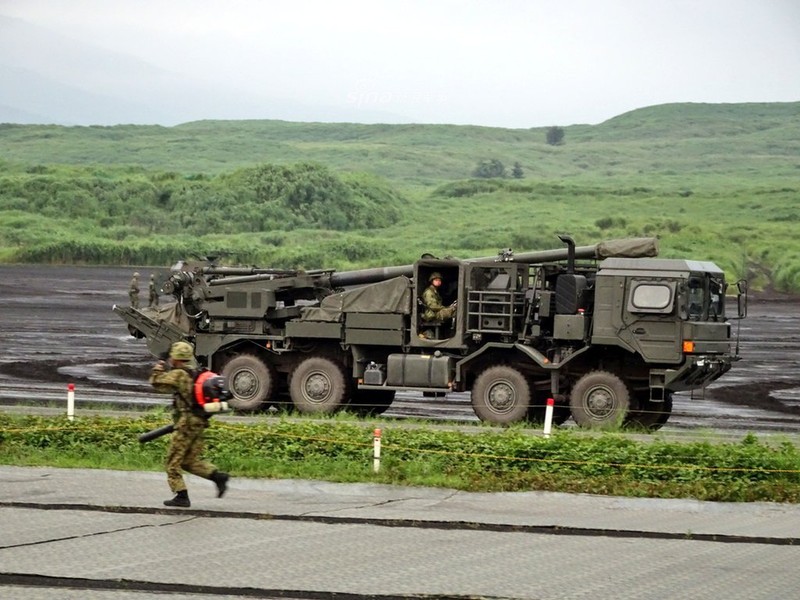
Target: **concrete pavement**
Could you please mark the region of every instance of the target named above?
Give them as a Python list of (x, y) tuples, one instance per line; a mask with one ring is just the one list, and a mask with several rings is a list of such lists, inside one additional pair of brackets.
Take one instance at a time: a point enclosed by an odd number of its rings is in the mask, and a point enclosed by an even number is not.
[(188, 476), (192, 508), (168, 509), (161, 504), (170, 495), (162, 473), (44, 468), (0, 467), (0, 594), (0, 598), (120, 600), (170, 592), (174, 598), (279, 597), (288, 598), (404, 598), (435, 597), (664, 599), (669, 598), (800, 598), (800, 506), (768, 503), (734, 504), (676, 500), (636, 499), (538, 492), (512, 493), (467, 493), (453, 490), (291, 480), (233, 479), (225, 498), (216, 498), (213, 483)]

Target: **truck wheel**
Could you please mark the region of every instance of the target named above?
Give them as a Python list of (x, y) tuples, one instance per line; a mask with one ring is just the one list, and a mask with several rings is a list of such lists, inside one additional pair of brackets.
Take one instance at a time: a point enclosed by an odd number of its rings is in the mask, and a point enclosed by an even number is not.
[(668, 420), (671, 414), (673, 405), (672, 396), (671, 392), (666, 392), (663, 402), (654, 402), (646, 397), (639, 398), (639, 409), (635, 411), (631, 411), (627, 420), (627, 425), (633, 428), (640, 428), (655, 431), (659, 430)]
[(527, 416), (531, 399), (530, 385), (526, 377), (521, 372), (511, 367), (502, 365), (488, 368), (477, 377), (471, 392), (471, 400), (474, 412), (481, 420), (501, 424), (507, 424), (524, 420)]
[(359, 416), (371, 416), (383, 414), (391, 405), (395, 397), (395, 390), (355, 390), (351, 399), (348, 409)]
[(580, 427), (600, 429), (621, 426), (628, 414), (630, 403), (630, 396), (628, 388), (624, 381), (617, 376), (606, 371), (592, 371), (581, 377), (573, 387), (570, 396), (570, 407), (573, 418)]
[(227, 385), (233, 396), (229, 401), (229, 405), (236, 410), (245, 411), (255, 411), (271, 399), (275, 383), (275, 375), (273, 369), (256, 356), (252, 354), (241, 354), (231, 359), (224, 365), (221, 373), (226, 379)]
[(327, 358), (321, 357), (310, 357), (301, 362), (291, 375), (290, 388), (290, 395), (294, 406), (297, 411), (304, 413), (332, 413), (342, 408), (348, 396), (348, 389), (347, 380), (343, 371), (339, 364)]

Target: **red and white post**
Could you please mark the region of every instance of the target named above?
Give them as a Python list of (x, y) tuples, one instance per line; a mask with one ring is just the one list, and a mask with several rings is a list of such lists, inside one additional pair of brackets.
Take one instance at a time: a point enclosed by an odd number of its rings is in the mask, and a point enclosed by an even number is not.
[(551, 433), (552, 423), (554, 408), (554, 398), (548, 398), (547, 400), (545, 416), (544, 423), (544, 428), (543, 433), (545, 438), (549, 438)]
[(377, 428), (374, 430), (373, 445), (373, 471), (378, 474), (380, 467), (381, 443), (381, 429)]
[(73, 421), (75, 413), (75, 386), (72, 382), (68, 384), (67, 399), (67, 417), (69, 421)]

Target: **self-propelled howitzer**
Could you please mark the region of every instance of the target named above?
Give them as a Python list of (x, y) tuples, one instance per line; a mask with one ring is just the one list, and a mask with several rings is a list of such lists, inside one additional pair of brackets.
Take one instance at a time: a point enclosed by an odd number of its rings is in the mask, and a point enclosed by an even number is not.
[[(571, 416), (580, 426), (599, 427), (629, 423), (657, 429), (670, 417), (673, 392), (704, 386), (726, 372), (738, 357), (732, 346), (724, 273), (711, 262), (657, 258), (657, 242), (651, 238), (623, 239), (576, 247), (569, 236), (561, 236), (564, 248), (515, 254), (507, 249), (496, 256), (463, 260), (425, 256), (413, 264), (339, 272), (328, 270), (305, 271), (218, 266), (210, 263), (177, 263), (161, 290), (177, 300), (158, 309), (113, 308), (128, 324), (132, 335), (145, 338), (153, 355), (162, 354), (172, 342), (183, 339), (194, 343), (200, 362), (227, 377), (232, 407), (246, 411), (284, 403), (299, 411), (328, 413), (345, 408), (361, 413), (379, 413), (387, 409), (399, 389), (437, 394), (470, 391), (473, 408), (480, 419), (500, 423), (542, 418), (548, 396), (556, 400), (556, 420), (562, 422)], [(426, 320), (420, 298), (434, 271), (442, 276), (441, 297), (457, 307), (454, 317), (445, 321)], [(734, 319), (745, 315), (745, 285), (740, 281)]]

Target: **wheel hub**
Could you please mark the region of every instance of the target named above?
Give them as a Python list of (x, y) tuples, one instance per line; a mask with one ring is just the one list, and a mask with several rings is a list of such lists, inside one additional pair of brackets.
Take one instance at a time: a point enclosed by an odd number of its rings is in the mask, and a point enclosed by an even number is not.
[(254, 373), (250, 371), (243, 370), (237, 372), (234, 376), (232, 382), (232, 392), (237, 396), (241, 398), (248, 398), (254, 396), (258, 389), (258, 380)]
[(491, 386), (488, 393), (487, 404), (494, 410), (498, 412), (506, 412), (515, 405), (515, 393), (513, 388), (508, 382), (498, 382)]
[(309, 375), (307, 378), (304, 386), (306, 397), (313, 402), (322, 402), (328, 397), (331, 391), (331, 383), (328, 377), (323, 373), (316, 372)]
[(612, 393), (608, 388), (602, 387), (598, 387), (591, 390), (587, 396), (586, 403), (586, 410), (593, 418), (602, 419), (607, 417), (614, 411), (614, 398)]

